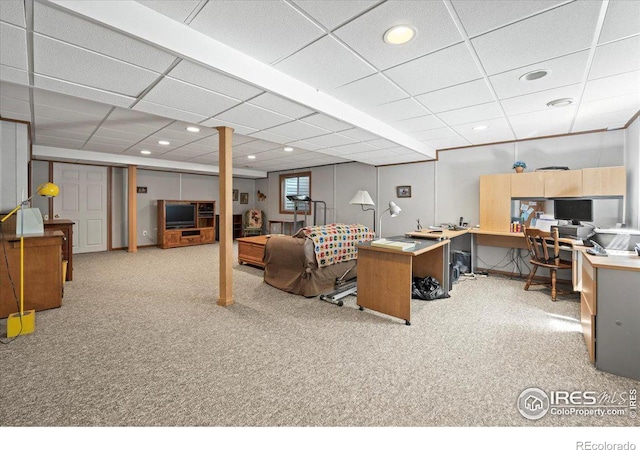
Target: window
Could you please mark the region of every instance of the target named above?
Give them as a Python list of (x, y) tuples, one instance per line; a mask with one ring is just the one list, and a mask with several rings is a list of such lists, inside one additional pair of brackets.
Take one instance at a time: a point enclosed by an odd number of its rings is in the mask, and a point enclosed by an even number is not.
[[(294, 202), (286, 198), (286, 196), (293, 195), (306, 195), (311, 196), (311, 172), (306, 172), (302, 173), (299, 173), (280, 175), (280, 214), (293, 213), (294, 211)], [(308, 214), (310, 210), (309, 202), (304, 203), (298, 202), (298, 211), (307, 211)]]

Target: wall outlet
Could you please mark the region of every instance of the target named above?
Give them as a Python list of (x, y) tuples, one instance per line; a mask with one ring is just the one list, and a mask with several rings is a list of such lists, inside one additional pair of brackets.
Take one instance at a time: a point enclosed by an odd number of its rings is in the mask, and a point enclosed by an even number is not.
[(148, 233), (145, 229), (143, 232), (143, 236), (148, 236)]
[(44, 220), (49, 220), (49, 217), (47, 213), (45, 216), (44, 214)]

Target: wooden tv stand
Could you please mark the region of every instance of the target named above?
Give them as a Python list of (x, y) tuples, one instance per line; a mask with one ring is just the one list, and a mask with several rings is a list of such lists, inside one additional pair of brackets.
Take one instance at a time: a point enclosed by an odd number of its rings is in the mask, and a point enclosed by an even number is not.
[[(164, 249), (187, 246), (213, 243), (215, 238), (215, 201), (194, 201), (172, 200), (158, 200), (158, 236), (157, 241), (160, 248)], [(195, 207), (195, 227), (181, 228), (167, 228), (166, 215), (166, 206), (172, 204), (193, 204)]]

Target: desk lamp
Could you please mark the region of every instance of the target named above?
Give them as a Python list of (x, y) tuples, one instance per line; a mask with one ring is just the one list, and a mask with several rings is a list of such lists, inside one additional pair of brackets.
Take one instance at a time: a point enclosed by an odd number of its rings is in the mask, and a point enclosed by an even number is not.
[[(367, 190), (358, 190), (352, 198), (349, 203), (352, 204), (360, 204), (363, 211), (373, 211), (373, 231), (375, 234), (376, 215), (375, 204)], [(365, 208), (365, 204), (366, 205), (374, 206), (374, 208)]]
[[(21, 229), (16, 231), (16, 235), (20, 235), (20, 308), (19, 313), (10, 314), (7, 320), (7, 338), (27, 334), (32, 334), (35, 330), (35, 310), (24, 311), (24, 217), (21, 217)], [(38, 186), (36, 193), (46, 197), (56, 197), (59, 193), (59, 187), (51, 182), (47, 182)], [(27, 206), (33, 195), (27, 199), (23, 201), (4, 217), (0, 222), (1, 223), (5, 222), (10, 216)]]
[(380, 218), (379, 229), (380, 234), (379, 237), (382, 238), (382, 219), (383, 215), (387, 212), (389, 212), (391, 217), (395, 217), (398, 216), (401, 211), (401, 209), (392, 201), (390, 201), (389, 204), (389, 208), (388, 208), (380, 214)]

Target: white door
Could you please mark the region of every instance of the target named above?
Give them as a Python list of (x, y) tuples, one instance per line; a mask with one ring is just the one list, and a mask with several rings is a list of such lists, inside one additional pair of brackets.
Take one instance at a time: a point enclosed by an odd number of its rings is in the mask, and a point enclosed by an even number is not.
[(54, 198), (54, 218), (73, 220), (75, 223), (73, 227), (73, 253), (99, 252), (107, 250), (107, 167), (54, 163), (54, 183), (60, 187), (60, 194)]

